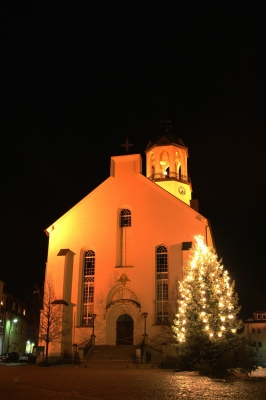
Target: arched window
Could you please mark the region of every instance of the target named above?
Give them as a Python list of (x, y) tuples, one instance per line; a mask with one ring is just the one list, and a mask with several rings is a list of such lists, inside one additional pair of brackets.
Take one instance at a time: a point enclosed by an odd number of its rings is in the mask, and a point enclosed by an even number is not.
[(126, 227), (131, 226), (131, 211), (127, 209), (123, 209), (122, 211), (121, 209), (120, 218), (120, 227)]
[(168, 252), (166, 246), (158, 246), (156, 249), (156, 322), (159, 324), (168, 323)]
[(167, 174), (166, 171), (166, 170), (169, 166), (169, 155), (167, 151), (165, 150), (163, 150), (160, 157), (160, 167), (162, 175), (165, 176)]
[(167, 248), (164, 246), (158, 246), (156, 250), (156, 271), (157, 273), (164, 272), (168, 272), (168, 259)]
[(180, 157), (179, 152), (176, 151), (175, 156), (175, 168), (176, 178), (180, 180), (181, 174), (181, 168)]
[(178, 178), (181, 182), (182, 178), (182, 168), (180, 164), (178, 171)]
[(84, 255), (83, 276), (83, 295), (82, 304), (83, 308), (82, 315), (82, 320), (81, 325), (87, 325), (92, 326), (93, 324), (92, 315), (94, 311), (94, 286), (95, 264), (95, 252), (92, 250), (87, 250)]
[(155, 170), (155, 157), (154, 153), (151, 153), (150, 160), (150, 170), (152, 179), (154, 178)]
[(122, 209), (120, 212), (120, 233), (119, 254), (119, 266), (122, 267), (131, 266), (131, 215), (131, 211), (128, 209)]

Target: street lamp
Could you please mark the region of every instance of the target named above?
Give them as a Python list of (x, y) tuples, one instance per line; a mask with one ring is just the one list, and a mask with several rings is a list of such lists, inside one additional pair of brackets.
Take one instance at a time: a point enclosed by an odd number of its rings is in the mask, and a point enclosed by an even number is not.
[(91, 315), (92, 319), (92, 332), (91, 339), (91, 343), (94, 347), (95, 344), (95, 340), (94, 329), (94, 322), (97, 315), (95, 314), (93, 314)]
[(147, 312), (143, 312), (142, 314), (144, 318), (144, 336), (143, 334), (144, 337), (147, 336), (146, 331), (146, 321), (148, 313)]
[(94, 333), (94, 322), (97, 315), (96, 314), (92, 314), (92, 322), (93, 322), (92, 327), (93, 329), (92, 334), (93, 338), (95, 336)]

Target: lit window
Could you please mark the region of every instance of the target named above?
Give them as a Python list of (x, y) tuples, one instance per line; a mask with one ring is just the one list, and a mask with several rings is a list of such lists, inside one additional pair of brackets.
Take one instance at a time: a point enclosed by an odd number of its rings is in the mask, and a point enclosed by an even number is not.
[(23, 315), (26, 315), (26, 309), (23, 309)]

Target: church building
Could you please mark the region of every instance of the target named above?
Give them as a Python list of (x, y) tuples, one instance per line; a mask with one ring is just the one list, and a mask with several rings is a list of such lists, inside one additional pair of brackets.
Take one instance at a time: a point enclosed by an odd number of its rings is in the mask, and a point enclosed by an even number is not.
[(183, 279), (183, 268), (196, 235), (202, 235), (207, 245), (213, 247), (213, 241), (209, 222), (198, 210), (197, 201), (192, 199), (192, 188), (187, 167), (188, 149), (181, 139), (174, 139), (166, 133), (156, 142), (149, 142), (146, 151), (146, 177), (142, 173), (142, 162), (140, 154), (129, 154), (111, 157), (110, 177), (106, 180), (48, 228), (46, 232), (49, 237), (49, 245), (46, 272), (46, 279), (52, 280), (55, 290), (56, 297), (66, 310), (71, 328), (67, 340), (63, 340), (59, 350), (50, 345), (49, 354), (63, 356), (72, 353), (72, 345), (82, 343), (94, 335), (96, 345), (120, 345), (125, 344), (140, 345), (144, 334), (160, 343), (160, 333), (163, 327), (172, 325), (174, 313), (171, 304), (176, 304), (177, 282)]

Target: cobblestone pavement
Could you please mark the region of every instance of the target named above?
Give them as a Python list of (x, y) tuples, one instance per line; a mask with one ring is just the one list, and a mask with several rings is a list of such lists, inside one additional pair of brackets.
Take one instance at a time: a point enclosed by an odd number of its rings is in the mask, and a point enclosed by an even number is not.
[(222, 399), (243, 400), (248, 400), (266, 399), (266, 379), (262, 378), (241, 380), (221, 381), (210, 380), (209, 378), (196, 376), (188, 373), (176, 373), (171, 370), (154, 369), (150, 370), (132, 369), (106, 369), (102, 368), (92, 369), (76, 366), (43, 368), (29, 365), (0, 365), (0, 398), (17, 399), (22, 400), (67, 399), (114, 400), (150, 400), (170, 400), (174, 399), (201, 400), (209, 399), (214, 400)]

